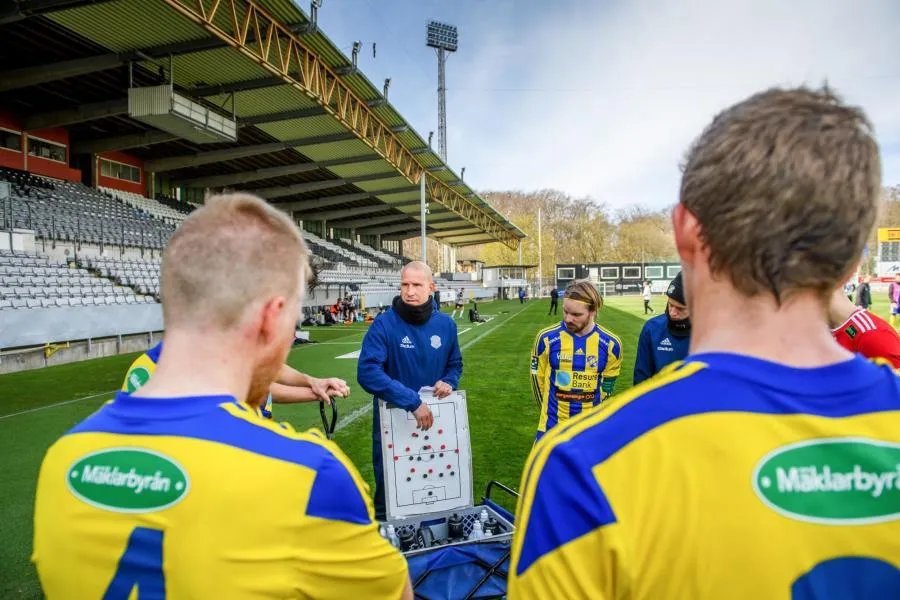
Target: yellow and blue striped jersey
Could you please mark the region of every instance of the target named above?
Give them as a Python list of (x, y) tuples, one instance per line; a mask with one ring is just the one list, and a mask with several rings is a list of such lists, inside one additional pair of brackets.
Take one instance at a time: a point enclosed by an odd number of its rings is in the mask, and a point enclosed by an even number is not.
[(247, 406), (231, 397), (143, 398), (122, 393), (53, 444), (44, 458), (37, 484), (33, 557), (42, 587), (49, 600), (65, 598), (123, 600), (131, 598), (205, 599), (362, 598), (400, 598), (409, 575), (403, 556), (379, 535), (364, 481), (339, 448), (316, 433), (297, 433), (289, 427), (260, 419)]
[(672, 365), (652, 379), (598, 409), (548, 433), (532, 450), (523, 475), (512, 554), (508, 592), (510, 599), (665, 599), (796, 600), (898, 597), (900, 581), (900, 385), (894, 371), (860, 358), (821, 368), (800, 369), (732, 354), (703, 354)]
[(121, 388), (123, 392), (133, 393), (148, 381), (155, 371), (163, 345), (162, 340), (133, 361), (127, 372)]
[(617, 377), (620, 373), (622, 360), (622, 344), (618, 337), (596, 324), (586, 335), (577, 335), (570, 333), (563, 322), (539, 332), (535, 341), (531, 361), (532, 392), (542, 409), (538, 427), (538, 439), (545, 432), (565, 421), (583, 412), (589, 412), (611, 394)]
[[(164, 342), (160, 341), (132, 362), (126, 374), (121, 391), (129, 393), (133, 393), (146, 384), (154, 373), (163, 347)], [(271, 420), (273, 417), (272, 410), (273, 398), (270, 392), (264, 406), (256, 406), (251, 409), (259, 416)]]

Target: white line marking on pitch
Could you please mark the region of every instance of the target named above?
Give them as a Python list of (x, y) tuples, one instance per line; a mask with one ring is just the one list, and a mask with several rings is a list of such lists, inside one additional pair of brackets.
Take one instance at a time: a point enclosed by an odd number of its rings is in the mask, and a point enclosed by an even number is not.
[(114, 395), (117, 391), (109, 391), (65, 401), (43, 406), (25, 410), (0, 416), (0, 420), (8, 419), (9, 418), (48, 409), (70, 404), (93, 398), (97, 398), (103, 396)]
[[(372, 407), (372, 403), (370, 399), (365, 405), (355, 410), (344, 419), (339, 422), (335, 428), (335, 432), (340, 431), (371, 411)], [(465, 344), (461, 345), (461, 350), (468, 348), (485, 337), (492, 332), (506, 324), (521, 313), (524, 309), (524, 307), (496, 326), (467, 341)]]
[(341, 355), (335, 358), (340, 359), (358, 359), (360, 354), (361, 350), (356, 350), (356, 351)]
[[(111, 390), (74, 399), (16, 412), (4, 415), (0, 415), (0, 421), (14, 417), (67, 405), (104, 396), (112, 396), (120, 390)], [(306, 344), (293, 348), (292, 351), (298, 350), (306, 346), (327, 345), (354, 345), (360, 342), (321, 342), (317, 344)], [(358, 409), (349, 415), (347, 420), (340, 422), (336, 428), (336, 431), (351, 423), (350, 419), (357, 420)], [(461, 349), (465, 349), (483, 337), (494, 329), (490, 329), (461, 346)], [(522, 312), (523, 308), (498, 325), (500, 327)], [(366, 410), (371, 409), (371, 402), (361, 409), (361, 414), (365, 414)]]

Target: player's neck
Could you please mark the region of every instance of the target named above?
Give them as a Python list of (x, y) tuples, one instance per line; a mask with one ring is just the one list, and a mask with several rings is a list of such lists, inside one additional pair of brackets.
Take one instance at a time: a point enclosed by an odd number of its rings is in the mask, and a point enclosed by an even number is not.
[(832, 329), (838, 328), (843, 324), (847, 322), (850, 318), (859, 308), (847, 299), (844, 297), (836, 301), (833, 300), (829, 308), (828, 313), (829, 324)]
[(239, 400), (244, 400), (249, 388), (252, 368), (247, 361), (239, 359), (242, 354), (232, 341), (213, 334), (181, 333), (168, 330), (165, 337), (165, 344), (154, 374), (145, 386), (136, 392), (137, 396), (165, 398), (220, 395), (233, 396)]
[(747, 298), (725, 285), (715, 285), (706, 290), (701, 290), (691, 300), (692, 331), (690, 353), (737, 353), (800, 368), (822, 366), (846, 360), (851, 356), (835, 343), (830, 333), (825, 308), (814, 293), (796, 295), (779, 307), (771, 296)]

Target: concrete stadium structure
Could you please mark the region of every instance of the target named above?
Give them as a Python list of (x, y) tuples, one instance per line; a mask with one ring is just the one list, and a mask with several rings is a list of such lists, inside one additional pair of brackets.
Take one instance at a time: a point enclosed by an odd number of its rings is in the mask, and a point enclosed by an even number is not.
[[(397, 287), (403, 241), (424, 232), (447, 248), (434, 265), (453, 272), (457, 247), (494, 241), (516, 248), (525, 234), (494, 210), (451, 170), (376, 88), (317, 26), (315, 8), (307, 15), (289, 0), (15, 0), (0, 7), (0, 313), (0, 372), (146, 348), (163, 329), (158, 297), (160, 252), (180, 223), (211, 192), (226, 189), (248, 190), (290, 214), (301, 226), (315, 258), (321, 284), (309, 302), (311, 307), (326, 306), (349, 292), (372, 306), (389, 302)], [(446, 299), (461, 286), (477, 298), (497, 295), (494, 289), (449, 275), (438, 282)]]

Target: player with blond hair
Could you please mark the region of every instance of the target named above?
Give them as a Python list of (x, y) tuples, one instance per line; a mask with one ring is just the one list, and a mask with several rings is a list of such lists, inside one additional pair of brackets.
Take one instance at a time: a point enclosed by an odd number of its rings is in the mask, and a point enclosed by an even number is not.
[(635, 599), (702, 600), (896, 598), (900, 585), (900, 493), (896, 487), (900, 455), (900, 382), (891, 369), (850, 353), (833, 340), (826, 315), (830, 296), (858, 265), (876, 217), (881, 185), (879, 150), (864, 111), (844, 104), (830, 90), (799, 89), (760, 92), (718, 114), (689, 151), (672, 222), (692, 324), (689, 356), (620, 396), (610, 406), (553, 430), (534, 447), (524, 469), (510, 564), (509, 599)]
[(297, 598), (412, 598), (407, 566), (401, 554), (378, 534), (367, 489), (358, 471), (337, 447), (316, 432), (301, 433), (255, 416), (250, 400), (265, 397), (291, 346), (309, 271), (307, 248), (298, 229), (287, 215), (247, 193), (215, 196), (188, 217), (169, 241), (163, 256), (161, 285), (166, 338), (154, 376), (133, 394), (121, 393), (54, 443), (45, 456), (37, 483), (33, 558), (46, 598)]
[(563, 303), (564, 318), (561, 322), (540, 331), (536, 337), (531, 358), (531, 374), (533, 395), (540, 407), (540, 416), (535, 440), (539, 440), (547, 431), (582, 413), (590, 412), (612, 394), (621, 369), (622, 357), (622, 345), (619, 337), (595, 323), (597, 312), (603, 307), (603, 301), (596, 287), (588, 279), (570, 282), (565, 292)]

